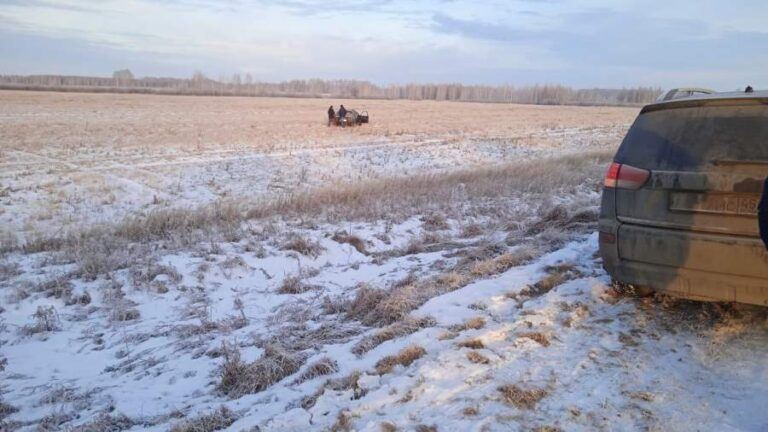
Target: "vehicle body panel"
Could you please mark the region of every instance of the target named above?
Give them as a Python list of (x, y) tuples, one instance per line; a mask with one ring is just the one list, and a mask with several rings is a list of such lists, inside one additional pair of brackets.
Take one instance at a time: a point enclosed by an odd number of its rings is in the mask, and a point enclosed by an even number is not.
[(640, 189), (604, 188), (599, 227), (601, 234), (600, 248), (605, 267), (614, 279), (692, 298), (714, 300), (727, 300), (768, 305), (768, 252), (761, 240), (757, 218), (757, 208), (768, 171), (768, 96), (757, 94), (750, 98), (705, 96), (688, 100), (676, 100), (645, 107), (629, 131), (615, 157), (615, 162), (650, 171), (648, 181)]

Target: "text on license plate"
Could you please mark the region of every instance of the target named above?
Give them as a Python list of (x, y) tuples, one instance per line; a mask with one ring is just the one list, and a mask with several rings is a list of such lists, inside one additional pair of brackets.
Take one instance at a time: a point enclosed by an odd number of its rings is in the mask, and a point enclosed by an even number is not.
[(671, 193), (669, 210), (722, 214), (741, 215), (748, 216), (757, 214), (757, 210), (759, 199), (758, 195), (746, 194), (714, 194), (692, 193)]

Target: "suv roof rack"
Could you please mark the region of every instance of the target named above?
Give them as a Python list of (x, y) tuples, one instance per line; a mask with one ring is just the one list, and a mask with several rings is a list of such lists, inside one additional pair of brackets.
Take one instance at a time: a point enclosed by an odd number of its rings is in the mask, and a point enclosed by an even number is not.
[(698, 94), (712, 94), (716, 92), (710, 89), (704, 88), (689, 87), (687, 88), (676, 88), (672, 89), (660, 96), (657, 100), (659, 102), (688, 97)]

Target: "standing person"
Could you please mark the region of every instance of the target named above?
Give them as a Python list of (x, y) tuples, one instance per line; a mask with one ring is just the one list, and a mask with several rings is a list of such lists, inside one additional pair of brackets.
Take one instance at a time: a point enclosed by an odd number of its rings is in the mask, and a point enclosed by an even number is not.
[(340, 121), (346, 117), (347, 111), (343, 104), (341, 104), (338, 112), (338, 116)]
[(328, 126), (330, 126), (334, 119), (336, 115), (336, 114), (332, 105), (331, 105), (328, 110)]
[(762, 239), (767, 249), (768, 247), (768, 178), (766, 178), (763, 188), (762, 196), (758, 206), (758, 221), (760, 233)]

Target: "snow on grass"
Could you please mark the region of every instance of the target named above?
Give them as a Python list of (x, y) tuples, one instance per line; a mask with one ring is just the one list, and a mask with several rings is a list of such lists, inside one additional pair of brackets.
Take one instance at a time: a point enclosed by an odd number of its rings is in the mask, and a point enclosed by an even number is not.
[[(265, 257), (242, 253), (236, 266), (230, 265), (231, 246), (223, 245), (218, 255), (170, 254), (161, 263), (176, 270), (179, 279), (156, 276), (169, 284), (170, 290), (162, 293), (129, 284), (127, 272), (115, 272), (113, 283), (125, 283), (120, 290), (140, 314), (135, 320), (111, 321), (104, 284), (74, 280), (75, 287), (91, 290), (93, 304), (68, 306), (54, 298), (32, 296), (17, 303), (5, 304), (2, 356), (7, 360), (3, 376), (3, 401), (16, 409), (3, 420), (28, 430), (55, 412), (68, 417), (53, 419), (70, 425), (107, 420), (103, 414), (109, 411), (128, 417), (132, 430), (165, 430), (205, 421), (231, 423), (227, 431), (259, 426), (264, 430), (325, 430), (341, 420), (356, 430), (378, 430), (384, 422), (406, 429), (435, 424), (439, 430), (561, 428), (571, 430), (663, 428), (667, 430), (685, 430), (695, 423), (700, 430), (759, 430), (767, 422), (762, 408), (768, 400), (768, 366), (757, 360), (767, 355), (768, 326), (758, 311), (746, 310), (743, 314), (756, 320), (721, 321), (713, 327), (694, 315), (687, 324), (675, 309), (668, 310), (650, 300), (617, 297), (595, 259), (596, 235), (585, 237), (536, 260), (432, 298), (411, 313), (415, 320), (426, 316), (432, 321), (380, 339), (362, 351), (357, 346), (383, 330), (363, 328), (341, 315), (321, 313), (324, 295), (350, 295), (362, 281), (398, 280), (440, 258), (433, 253), (396, 257), (379, 266), (353, 248), (308, 230), (302, 233), (325, 247), (315, 258), (268, 246)], [(61, 329), (25, 335), (18, 331), (41, 304), (52, 305), (61, 316)], [(280, 281), (301, 269), (319, 269), (305, 280), (315, 288), (300, 294), (279, 294)], [(222, 387), (222, 367), (235, 351), (244, 379), (233, 393)], [(552, 276), (553, 268), (578, 269), (578, 276), (540, 291), (533, 287)], [(366, 241), (374, 236), (374, 229), (357, 231)], [(265, 384), (241, 385), (265, 375)], [(444, 332), (456, 332), (454, 339), (440, 338)], [(210, 264), (199, 280), (199, 266)]]
[[(289, 131), (286, 140), (254, 147), (202, 142), (172, 119), (160, 138), (133, 136), (127, 147), (104, 146), (96, 131), (88, 140), (64, 128), (76, 152), (36, 141), (0, 151), (0, 201), (4, 206), (0, 216), (0, 264), (0, 430), (268, 430), (706, 430), (762, 430), (768, 428), (768, 364), (768, 320), (764, 309), (636, 297), (611, 285), (596, 257), (595, 217), (602, 166), (627, 126), (621, 116), (604, 118), (597, 127), (578, 125), (579, 108), (561, 126), (528, 125), (524, 108), (516, 107), (512, 127), (494, 119), (494, 133), (435, 117), (440, 132), (435, 137), (421, 130), (434, 125), (413, 121), (401, 131), (359, 129), (342, 139), (323, 127), (321, 141), (306, 142)], [(27, 133), (0, 122), (0, 129), (27, 143)], [(219, 127), (204, 132), (240, 133), (238, 128)], [(102, 221), (107, 225), (83, 230), (81, 224)], [(98, 133), (115, 136), (107, 121)], [(61, 229), (70, 237), (46, 236)], [(15, 233), (29, 242), (20, 248)]]

